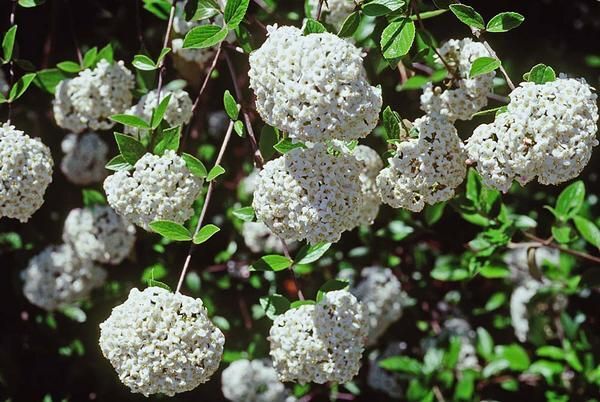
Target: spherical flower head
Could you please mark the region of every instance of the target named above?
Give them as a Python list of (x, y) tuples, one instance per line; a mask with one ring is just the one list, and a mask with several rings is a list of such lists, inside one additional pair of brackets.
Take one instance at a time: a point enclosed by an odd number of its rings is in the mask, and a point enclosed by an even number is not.
[(358, 145), (352, 152), (353, 156), (358, 160), (362, 168), (359, 178), (361, 185), (361, 190), (363, 194), (363, 203), (359, 211), (360, 215), (359, 220), (360, 224), (368, 225), (372, 224), (378, 214), (381, 201), (381, 199), (377, 192), (376, 178), (383, 168), (383, 162), (377, 152), (368, 146), (362, 145)]
[(463, 149), (463, 145), (454, 126), (444, 117), (438, 114), (431, 114), (417, 119), (414, 123), (414, 127), (418, 132), (418, 138), (405, 141), (398, 144), (395, 155), (388, 159), (390, 165), (381, 171), (377, 179), (378, 192), (383, 201), (395, 208), (403, 208), (416, 212), (421, 211), (426, 204), (430, 205), (451, 199), (455, 193), (455, 188), (461, 184), (466, 174), (465, 154)]
[[(337, 30), (341, 28), (346, 18), (353, 12), (356, 7), (356, 4), (354, 0), (328, 0), (327, 2), (323, 2), (322, 7), (322, 16), (327, 23), (331, 25)], [(315, 20), (318, 15), (319, 0), (309, 0), (308, 3), (311, 9), (311, 15)]]
[(72, 133), (67, 135), (61, 143), (61, 148), (65, 154), (61, 162), (61, 170), (65, 175), (69, 181), (77, 185), (88, 185), (102, 181), (107, 175), (106, 165), (108, 153), (108, 147), (104, 141), (94, 132), (89, 132), (82, 135)]
[(241, 359), (233, 362), (222, 372), (221, 380), (222, 386), (222, 391), (225, 398), (233, 402), (291, 402), (297, 400), (290, 396), (284, 385), (279, 380), (270, 360), (266, 359), (252, 360)]
[(478, 58), (491, 56), (484, 45), (469, 38), (460, 40), (450, 39), (439, 49), (439, 53), (454, 71), (454, 78), (453, 87), (445, 90), (430, 83), (425, 86), (421, 98), (421, 109), (427, 113), (438, 113), (444, 115), (452, 122), (459, 120), (471, 120), (473, 114), (485, 107), (488, 102), (487, 96), (493, 92), (493, 80), (495, 72), (480, 75), (469, 79), (472, 64)]
[(5, 122), (0, 128), (0, 218), (5, 217), (14, 218), (26, 223), (32, 215), (40, 208), (44, 201), (44, 194), (48, 186), (52, 181), (53, 162), (49, 148), (42, 143), (39, 138), (32, 138)]
[[(242, 229), (242, 236), (247, 247), (254, 253), (271, 253), (284, 254), (284, 248), (280, 239), (262, 222), (244, 222)], [(286, 243), (290, 251), (295, 249), (298, 246), (296, 242), (291, 241)]]
[(315, 144), (310, 148), (295, 148), (279, 158), (268, 162), (260, 173), (254, 194), (253, 205), (258, 220), (263, 222), (275, 233), (285, 239), (298, 240), (306, 239), (312, 244), (338, 241), (342, 232), (353, 229), (358, 223), (360, 208), (363, 202), (359, 177), (361, 170), (360, 163), (351, 155), (344, 153), (334, 154), (327, 152), (327, 146), (323, 144)]
[(97, 205), (82, 209), (78, 208), (71, 210), (65, 221), (63, 231), (63, 241), (71, 245), (80, 258), (97, 262), (116, 265), (123, 261), (130, 253), (135, 242), (135, 227), (115, 213), (113, 209), (107, 206)]
[(322, 300), (315, 304), (301, 306), (287, 311), (283, 314), (276, 317), (270, 330), (271, 356), (280, 380), (304, 383), (310, 382), (321, 383), (330, 382), (345, 383), (349, 381), (358, 373), (366, 335), (366, 325), (361, 304), (347, 289), (325, 293)]
[(132, 91), (134, 87), (134, 76), (125, 66), (122, 61), (112, 64), (102, 58), (94, 69), (87, 69), (79, 73), (77, 77), (61, 81), (56, 88), (53, 106), (55, 121), (61, 127), (79, 133), (86, 129), (97, 130), (106, 130), (112, 128), (115, 123), (108, 118), (113, 115), (123, 113), (132, 105)]
[(401, 374), (389, 371), (379, 366), (379, 363), (383, 360), (390, 357), (400, 355), (406, 350), (406, 345), (399, 342), (394, 342), (389, 344), (382, 353), (378, 351), (373, 351), (369, 356), (369, 369), (367, 377), (367, 383), (372, 389), (383, 392), (393, 398), (400, 399), (403, 395), (403, 390), (402, 383), (403, 377)]
[(403, 296), (400, 283), (390, 268), (373, 266), (365, 268), (361, 271), (361, 280), (356, 287), (350, 291), (364, 306), (368, 327), (368, 332), (367, 345), (374, 345), (382, 334), (386, 331), (388, 327), (402, 317), (402, 302)]
[(148, 395), (160, 393), (170, 396), (193, 389), (208, 380), (218, 368), (223, 353), (224, 337), (221, 331), (212, 324), (200, 299), (196, 299), (177, 293), (172, 293), (163, 288), (152, 287), (142, 290), (132, 289), (127, 300), (122, 304), (114, 308), (111, 314), (100, 326), (99, 344), (103, 354), (110, 362), (116, 371), (120, 379), (133, 392)]
[(93, 262), (79, 258), (73, 249), (68, 244), (58, 246), (49, 246), (30, 260), (26, 269), (22, 274), (24, 285), (23, 291), (26, 298), (33, 304), (48, 311), (52, 311), (70, 305), (87, 298), (93, 289), (102, 285), (106, 278), (106, 271), (100, 267), (96, 266)]
[(256, 104), (257, 110), (265, 122), (286, 132), (294, 139), (313, 142), (324, 142), (331, 139), (350, 140), (364, 137), (370, 133), (376, 125), (382, 104), (381, 89), (369, 85), (362, 62), (361, 51), (350, 43), (331, 33), (315, 33), (304, 36), (301, 30), (294, 27), (286, 26), (278, 28), (270, 27), (268, 38), (261, 47), (250, 54), (250, 85), (256, 96)]
[(157, 220), (167, 220), (182, 224), (193, 215), (192, 205), (202, 189), (203, 179), (193, 175), (186, 166), (185, 161), (172, 150), (167, 150), (162, 157), (148, 153), (137, 161), (132, 171), (119, 171), (106, 178), (104, 187), (109, 205), (120, 215), (129, 221), (149, 231), (149, 224)]

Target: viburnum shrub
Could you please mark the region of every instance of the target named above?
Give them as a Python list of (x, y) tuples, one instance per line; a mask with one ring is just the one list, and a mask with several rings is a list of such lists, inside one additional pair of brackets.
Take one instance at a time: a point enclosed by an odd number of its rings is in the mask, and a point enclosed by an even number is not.
[[(143, 400), (132, 394), (161, 399), (281, 402), (335, 400), (480, 401), (505, 400), (598, 401), (600, 393), (600, 241), (597, 168), (598, 80), (578, 61), (548, 56), (563, 72), (523, 56), (518, 35), (527, 15), (499, 9), (496, 1), (481, 6), (485, 16), (461, 1), (381, 0), (137, 0), (116, 3), (46, 0), (6, 0), (8, 28), (3, 32), (0, 77), (0, 265), (9, 274), (0, 291), (8, 296), (0, 315), (7, 329), (0, 339), (0, 400), (13, 401)], [(563, 49), (534, 30), (525, 33), (542, 51)], [(600, 55), (589, 55), (585, 60), (590, 67), (600, 67)], [(600, 5), (584, 5), (590, 15), (600, 16)], [(49, 27), (39, 25), (37, 12), (52, 19)], [(577, 27), (585, 26), (586, 15), (573, 18)], [(532, 17), (540, 18), (548, 6), (541, 4)]]

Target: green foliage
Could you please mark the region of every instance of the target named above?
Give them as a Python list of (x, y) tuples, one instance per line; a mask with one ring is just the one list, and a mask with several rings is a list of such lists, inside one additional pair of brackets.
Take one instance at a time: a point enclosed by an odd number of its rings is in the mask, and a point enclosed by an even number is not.
[(245, 16), (249, 5), (249, 0), (227, 0), (226, 6), (224, 12), (224, 18), (225, 22), (230, 29), (234, 29), (241, 23)]
[(205, 242), (210, 239), (213, 235), (220, 231), (220, 228), (215, 225), (211, 224), (206, 224), (208, 225), (203, 226), (193, 238), (193, 243), (196, 244), (201, 244)]
[(188, 169), (189, 169), (192, 174), (200, 178), (206, 178), (208, 174), (207, 170), (203, 163), (191, 154), (184, 153), (181, 155), (184, 160)]
[(145, 147), (138, 141), (132, 137), (124, 134), (119, 133), (115, 133), (114, 136), (120, 153), (125, 161), (131, 165), (135, 165), (135, 164), (146, 152)]
[(273, 146), (273, 148), (282, 154), (284, 154), (296, 148), (306, 148), (306, 147), (303, 143), (299, 142), (294, 142), (288, 138), (283, 138)]
[(189, 48), (198, 49), (211, 47), (218, 44), (224, 40), (228, 33), (228, 28), (210, 24), (211, 25), (201, 25), (193, 28), (186, 34), (183, 45), (184, 48)]
[(524, 80), (538, 84), (542, 84), (556, 80), (556, 75), (554, 69), (550, 67), (543, 64), (538, 64), (532, 68), (529, 72), (523, 75)]
[(224, 97), (223, 101), (225, 109), (225, 110), (227, 114), (231, 120), (235, 121), (238, 119), (240, 107), (239, 106), (229, 91), (230, 90), (226, 90), (224, 93)]
[(501, 62), (493, 57), (479, 57), (473, 61), (469, 74), (470, 79), (474, 77), (492, 72), (501, 66)]
[(381, 49), (385, 58), (389, 61), (392, 61), (406, 55), (409, 51), (415, 39), (415, 24), (410, 18), (404, 18), (399, 21), (390, 23), (384, 30), (381, 36)]
[(2, 64), (6, 64), (12, 59), (14, 48), (15, 40), (17, 29), (17, 25), (13, 25), (4, 35), (2, 41), (2, 52), (3, 50)]
[(462, 22), (472, 28), (484, 30), (485, 28), (485, 24), (483, 18), (473, 7), (463, 4), (451, 4), (450, 7), (451, 12)]
[(491, 19), (488, 23), (486, 27), (486, 32), (506, 32), (515, 28), (521, 25), (525, 19), (524, 15), (514, 12), (504, 12), (498, 14)]
[(211, 181), (215, 179), (219, 176), (225, 173), (225, 169), (223, 167), (219, 165), (215, 165), (208, 173), (206, 179), (207, 181)]
[(284, 256), (278, 255), (267, 255), (260, 258), (259, 260), (252, 264), (252, 269), (258, 271), (273, 271), (277, 272), (289, 268), (294, 262), (289, 258)]
[(176, 241), (188, 241), (192, 240), (192, 236), (188, 229), (187, 229), (182, 225), (175, 222), (163, 220), (159, 221), (151, 222), (149, 226), (155, 232), (159, 234), (165, 238), (169, 240)]

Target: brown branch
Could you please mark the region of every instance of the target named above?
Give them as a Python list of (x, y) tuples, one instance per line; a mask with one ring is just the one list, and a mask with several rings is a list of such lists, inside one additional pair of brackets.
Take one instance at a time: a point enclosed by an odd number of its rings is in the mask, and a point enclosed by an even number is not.
[(524, 236), (531, 240), (537, 243), (536, 247), (546, 246), (551, 248), (556, 249), (568, 254), (597, 263), (600, 263), (600, 257), (598, 257), (582, 252), (576, 250), (572, 250), (559, 245), (553, 242), (549, 242), (536, 236), (526, 232), (523, 232)]

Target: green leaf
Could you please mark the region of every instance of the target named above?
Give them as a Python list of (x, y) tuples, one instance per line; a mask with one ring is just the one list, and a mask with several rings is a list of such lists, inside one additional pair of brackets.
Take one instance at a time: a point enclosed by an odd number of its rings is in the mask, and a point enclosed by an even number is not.
[(526, 81), (531, 82), (538, 84), (543, 84), (547, 82), (551, 82), (556, 80), (556, 74), (553, 68), (544, 64), (538, 64), (532, 68), (529, 72), (523, 75), (523, 77)]
[(301, 306), (308, 305), (315, 305), (316, 303), (315, 301), (311, 300), (298, 300), (293, 302), (292, 302), (290, 306), (291, 309), (297, 308)]
[(46, 0), (18, 0), (18, 4), (22, 7), (27, 8), (32, 8), (45, 3)]
[(207, 19), (215, 16), (220, 13), (220, 9), (218, 4), (213, 0), (195, 0), (193, 1), (187, 1), (185, 5), (186, 21), (198, 21)]
[(338, 33), (338, 36), (343, 38), (352, 36), (359, 26), (361, 21), (361, 16), (359, 11), (355, 11), (348, 16), (344, 21)]
[(387, 134), (388, 139), (399, 139), (400, 137), (402, 121), (400, 115), (396, 112), (391, 109), (388, 105), (383, 112), (383, 124)]
[(101, 49), (100, 50), (97, 55), (96, 59), (96, 63), (102, 60), (105, 60), (111, 63), (114, 61), (114, 50), (112, 46), (113, 45), (109, 43)]
[(362, 10), (365, 15), (372, 17), (376, 17), (386, 15), (403, 7), (406, 3), (402, 0), (373, 0), (369, 2), (363, 2), (362, 6)]
[(244, 137), (244, 123), (240, 120), (238, 120), (234, 122), (234, 130), (239, 137)]
[(259, 260), (252, 264), (251, 269), (258, 271), (273, 271), (277, 272), (289, 268), (293, 264), (292, 260), (284, 256), (278, 255), (267, 255), (260, 258)]
[(243, 220), (241, 221), (249, 222), (253, 220), (255, 215), (254, 209), (250, 206), (246, 207), (243, 207), (232, 211), (232, 214), (237, 218)]
[(585, 196), (585, 184), (580, 180), (569, 185), (560, 193), (555, 206), (555, 212), (563, 222), (569, 218), (574, 216), (579, 212), (583, 205)]
[(458, 266), (453, 266), (449, 264), (440, 264), (432, 270), (430, 274), (434, 279), (442, 281), (461, 281), (469, 277), (469, 272), (465, 269)]
[(141, 118), (135, 115), (121, 114), (117, 114), (109, 117), (111, 120), (124, 125), (137, 128), (145, 129), (149, 129), (151, 128), (150, 124)]
[(170, 292), (172, 292), (172, 290), (170, 286), (169, 286), (165, 283), (153, 279), (149, 279), (151, 280), (148, 280), (148, 286), (151, 287), (156, 287), (164, 289)]
[(474, 28), (483, 30), (485, 28), (484, 21), (481, 15), (471, 7), (467, 5), (461, 4), (451, 4), (450, 9), (455, 16), (462, 22), (467, 25)]
[(114, 134), (120, 153), (123, 157), (126, 162), (132, 165), (134, 165), (146, 152), (145, 148), (142, 143), (138, 141), (132, 137), (127, 135), (115, 132)]
[(474, 370), (462, 370), (462, 375), (458, 381), (456, 386), (453, 400), (457, 401), (464, 400), (468, 401), (472, 400), (473, 395), (475, 390), (475, 378), (476, 376)]
[(83, 202), (84, 206), (88, 207), (96, 205), (106, 205), (107, 203), (106, 199), (103, 194), (98, 191), (90, 189), (82, 189)]
[(155, 232), (159, 234), (167, 239), (174, 241), (187, 241), (192, 240), (191, 233), (182, 225), (175, 222), (164, 220), (160, 220), (149, 223), (150, 228)]
[(4, 64), (8, 63), (11, 59), (13, 54), (15, 40), (17, 28), (17, 25), (13, 25), (5, 34), (2, 41), (3, 59)]
[(200, 178), (206, 178), (208, 173), (206, 168), (202, 162), (192, 155), (187, 153), (183, 153), (182, 156), (185, 162), (187, 167), (192, 174)]
[(152, 71), (157, 69), (158, 68), (155, 64), (153, 60), (149, 57), (145, 55), (141, 54), (138, 54), (133, 57), (132, 65), (136, 68), (143, 71)]
[(239, 106), (231, 94), (229, 90), (224, 91), (223, 101), (225, 110), (230, 119), (234, 121), (238, 119), (239, 113)]
[(298, 252), (295, 258), (295, 262), (298, 264), (308, 264), (312, 263), (316, 261), (324, 255), (327, 250), (331, 247), (331, 243), (318, 243), (314, 245), (306, 245), (301, 248)]
[(349, 285), (348, 281), (336, 279), (330, 279), (321, 286), (318, 291), (316, 301), (318, 302), (322, 300), (324, 296), (324, 294), (328, 292), (346, 289)]
[(241, 23), (245, 16), (249, 5), (249, 0), (227, 0), (224, 12), (224, 18), (225, 22), (230, 29), (234, 29)]
[(128, 170), (134, 167), (126, 161), (123, 156), (119, 154), (110, 160), (105, 166), (105, 168), (109, 170), (116, 171)]
[(553, 225), (551, 228), (551, 232), (554, 239), (559, 243), (564, 244), (568, 243), (573, 240), (572, 231), (571, 227), (567, 225)]
[(469, 74), (469, 78), (474, 78), (474, 77), (492, 72), (498, 68), (502, 64), (499, 60), (492, 57), (480, 57), (473, 61), (471, 66)]
[(228, 33), (228, 29), (225, 27), (220, 27), (216, 25), (200, 25), (190, 30), (185, 36), (183, 46), (185, 48), (194, 48), (198, 49), (211, 47), (219, 43), (225, 39)]
[(55, 90), (57, 85), (63, 80), (70, 77), (60, 70), (55, 68), (53, 69), (47, 69), (39, 71), (34, 81), (34, 84), (43, 90), (53, 95), (55, 94)]
[(411, 15), (410, 18), (414, 21), (429, 19), (443, 14), (447, 12), (449, 10), (447, 9), (437, 9), (439, 10), (435, 10), (419, 13), (417, 17), (417, 15)]
[(290, 309), (291, 305), (288, 299), (281, 295), (277, 294), (275, 294), (265, 297), (261, 297), (259, 300), (261, 307), (264, 309), (266, 316), (272, 320), (274, 320), (276, 316), (284, 313)]
[(516, 344), (513, 344), (505, 346), (498, 346), (498, 355), (505, 359), (509, 362), (509, 369), (517, 371), (523, 371), (527, 369), (530, 365), (530, 360), (528, 355), (526, 351), (520, 345)]
[(9, 102), (13, 102), (22, 96), (36, 77), (36, 73), (27, 73), (20, 78), (12, 87), (9, 93)]
[(388, 60), (400, 58), (408, 53), (414, 41), (415, 35), (415, 23), (409, 18), (404, 18), (398, 21), (390, 23), (382, 32), (380, 45), (384, 56)]
[(212, 181), (213, 180), (224, 173), (225, 173), (225, 169), (221, 166), (219, 165), (215, 165), (208, 173), (206, 180), (208, 181)]
[(91, 67), (96, 60), (97, 55), (98, 51), (97, 47), (94, 47), (90, 49), (84, 54), (83, 61), (83, 68), (87, 68)]
[(600, 229), (591, 221), (587, 219), (580, 216), (574, 216), (573, 218), (575, 226), (583, 238), (591, 244), (600, 249)]
[(65, 61), (58, 63), (57, 66), (60, 70), (70, 73), (77, 73), (81, 71), (82, 69), (81, 65), (72, 61)]
[(281, 139), (278, 143), (273, 146), (273, 148), (282, 154), (284, 154), (296, 148), (306, 148), (306, 147), (303, 143), (299, 142), (293, 142), (288, 138), (283, 138), (285, 139)]
[(485, 359), (489, 361), (493, 357), (494, 342), (491, 336), (487, 330), (480, 326), (477, 330), (477, 341), (476, 348), (478, 353)]
[(180, 126), (175, 126), (162, 131), (162, 136), (153, 149), (153, 153), (160, 156), (164, 154), (166, 150), (170, 150), (177, 151), (179, 147), (181, 134)]
[(144, 9), (150, 12), (159, 18), (163, 20), (168, 20), (171, 7), (171, 2), (168, 0), (144, 0)]
[(151, 129), (155, 129), (159, 126), (163, 119), (165, 113), (167, 109), (171, 98), (171, 94), (169, 94), (163, 98), (159, 104), (153, 111), (150, 123)]
[(421, 375), (422, 371), (422, 367), (421, 363), (417, 360), (406, 356), (392, 356), (379, 361), (378, 365), (386, 370), (394, 372), (405, 373), (417, 376)]
[(525, 19), (524, 15), (514, 12), (502, 12), (493, 17), (487, 24), (486, 31), (491, 32), (506, 32), (517, 27), (521, 25)]
[(424, 213), (425, 217), (425, 221), (428, 226), (432, 226), (440, 220), (443, 215), (444, 210), (447, 202), (439, 202), (433, 205), (428, 205), (425, 209)]
[(167, 47), (162, 49), (157, 59), (156, 65), (158, 66), (161, 65), (162, 61), (171, 50), (172, 49)]
[(271, 158), (274, 154), (275, 150), (274, 146), (278, 143), (279, 132), (278, 129), (268, 125), (266, 125), (261, 129), (261, 133), (259, 139), (259, 149), (263, 157), (267, 160)]
[(322, 33), (327, 32), (327, 31), (324, 25), (314, 19), (310, 18), (306, 20), (306, 24), (304, 30), (304, 35), (308, 35), (314, 33)]
[(205, 242), (210, 239), (213, 235), (220, 231), (220, 228), (215, 225), (211, 224), (207, 224), (200, 229), (198, 233), (194, 236), (193, 240), (194, 244), (201, 244)]

